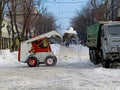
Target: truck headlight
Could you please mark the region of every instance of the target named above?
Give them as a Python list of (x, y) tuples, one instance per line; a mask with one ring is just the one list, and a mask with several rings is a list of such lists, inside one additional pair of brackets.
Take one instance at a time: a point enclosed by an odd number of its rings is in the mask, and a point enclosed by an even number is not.
[(114, 52), (116, 51), (116, 48), (115, 47), (111, 47), (111, 51)]

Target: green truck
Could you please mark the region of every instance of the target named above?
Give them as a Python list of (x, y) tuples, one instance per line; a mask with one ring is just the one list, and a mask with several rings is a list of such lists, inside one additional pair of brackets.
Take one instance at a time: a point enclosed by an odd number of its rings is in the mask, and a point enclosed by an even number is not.
[(89, 52), (90, 60), (93, 64), (97, 64), (101, 63), (103, 67), (108, 68), (114, 65), (116, 64), (114, 63), (120, 63), (120, 22), (100, 22), (100, 23), (93, 25), (87, 27), (87, 40), (86, 44), (89, 49)]

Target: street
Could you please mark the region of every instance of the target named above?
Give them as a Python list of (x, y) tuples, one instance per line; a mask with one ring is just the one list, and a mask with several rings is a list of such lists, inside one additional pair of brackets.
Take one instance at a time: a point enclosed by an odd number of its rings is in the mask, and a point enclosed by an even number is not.
[(59, 53), (58, 51), (56, 52), (55, 53), (58, 59), (58, 63), (53, 67), (48, 67), (43, 64), (44, 65), (39, 65), (39, 67), (34, 67), (32, 68), (27, 66), (27, 64), (17, 63), (13, 63), (17, 65), (13, 65), (13, 64), (6, 66), (5, 65), (0, 66), (0, 89), (3, 90), (108, 90), (109, 87), (109, 90), (119, 90), (120, 76), (120, 70), (119, 68), (115, 69), (106, 69), (101, 67), (101, 65), (93, 65), (89, 60), (88, 51), (87, 47), (84, 47), (80, 45), (74, 45), (67, 48), (64, 46), (59, 46)]

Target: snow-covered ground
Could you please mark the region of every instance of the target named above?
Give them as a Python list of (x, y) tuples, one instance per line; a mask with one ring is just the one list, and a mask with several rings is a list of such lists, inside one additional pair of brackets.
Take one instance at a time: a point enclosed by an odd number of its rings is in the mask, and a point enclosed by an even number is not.
[(39, 67), (37, 67), (31, 68), (26, 65), (28, 64), (21, 63), (17, 61), (17, 52), (10, 53), (9, 50), (4, 50), (0, 51), (0, 90), (120, 90), (120, 85), (119, 87), (120, 81), (120, 69), (119, 67), (117, 68), (106, 69), (101, 67), (101, 65), (94, 65), (90, 62), (88, 52), (88, 48), (81, 45), (70, 45), (69, 49), (65, 47), (57, 44), (52, 44), (51, 47), (58, 59), (58, 62), (55, 67), (47, 67), (44, 65), (39, 65)]

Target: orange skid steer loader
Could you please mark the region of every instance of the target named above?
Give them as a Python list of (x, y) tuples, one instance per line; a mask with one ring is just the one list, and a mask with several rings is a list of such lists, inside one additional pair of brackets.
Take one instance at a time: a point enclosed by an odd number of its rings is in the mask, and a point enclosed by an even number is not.
[(23, 42), (21, 42), (21, 43), (18, 54), (18, 61), (25, 63), (29, 64), (28, 65), (28, 66), (33, 67), (35, 67), (39, 65), (40, 64), (46, 64), (48, 66), (53, 66), (57, 63), (57, 59), (52, 50), (51, 49), (50, 44), (47, 38), (49, 38), (54, 35), (56, 35), (62, 38), (62, 36), (56, 31), (52, 31), (41, 35), (25, 41)]

